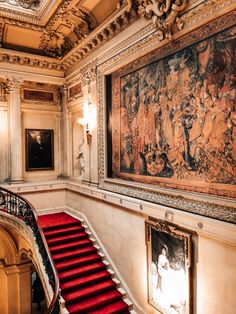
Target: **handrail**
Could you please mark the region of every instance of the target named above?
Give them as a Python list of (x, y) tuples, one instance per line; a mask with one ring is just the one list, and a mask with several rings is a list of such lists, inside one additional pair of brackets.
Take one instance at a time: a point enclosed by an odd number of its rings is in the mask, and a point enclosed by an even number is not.
[(4, 211), (19, 218), (24, 221), (26, 225), (30, 227), (35, 238), (36, 243), (38, 246), (40, 255), (41, 255), (44, 267), (49, 279), (49, 283), (51, 286), (54, 293), (52, 300), (48, 308), (46, 309), (45, 314), (58, 314), (60, 311), (59, 298), (60, 300), (59, 285), (59, 280), (58, 275), (56, 270), (46, 241), (43, 232), (41, 228), (38, 224), (38, 220), (36, 211), (32, 204), (22, 197), (0, 186), (0, 210)]

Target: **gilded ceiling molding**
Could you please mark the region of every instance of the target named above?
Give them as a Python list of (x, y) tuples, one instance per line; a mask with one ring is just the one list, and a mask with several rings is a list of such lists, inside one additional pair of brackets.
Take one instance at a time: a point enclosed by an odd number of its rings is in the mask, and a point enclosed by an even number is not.
[(0, 3), (5, 3), (9, 4), (13, 6), (19, 6), (25, 9), (36, 10), (40, 5), (42, 1), (43, 0), (0, 0)]
[(0, 63), (15, 64), (17, 65), (28, 66), (41, 69), (46, 69), (60, 71), (62, 70), (62, 66), (61, 66), (60, 62), (54, 59), (50, 60), (47, 59), (39, 58), (38, 59), (34, 56), (31, 57), (28, 53), (27, 56), (22, 55), (18, 56), (16, 54), (6, 53), (8, 52), (1, 53), (0, 51)]
[(98, 31), (91, 34), (86, 38), (76, 47), (75, 51), (73, 51), (61, 61), (64, 69), (68, 68), (75, 63), (83, 59), (109, 40), (114, 37), (138, 19), (136, 12), (132, 9), (129, 13), (127, 10), (126, 5), (120, 8), (115, 16), (108, 22)]
[(0, 18), (0, 22), (3, 23), (5, 23), (16, 26), (23, 28), (26, 28), (32, 30), (39, 31), (43, 31), (44, 29), (44, 27), (37, 25), (36, 25), (33, 23), (22, 21), (16, 19), (14, 19), (18, 17), (8, 18), (6, 18), (2, 16)]

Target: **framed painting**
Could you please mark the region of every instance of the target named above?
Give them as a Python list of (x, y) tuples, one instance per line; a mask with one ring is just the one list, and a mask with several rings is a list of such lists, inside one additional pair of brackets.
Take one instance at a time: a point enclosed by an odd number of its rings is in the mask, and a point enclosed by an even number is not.
[(26, 171), (43, 170), (54, 170), (54, 130), (32, 129), (26, 129)]
[(164, 314), (188, 314), (192, 313), (191, 294), (191, 283), (192, 283), (190, 270), (191, 264), (191, 234), (185, 232), (167, 224), (163, 221), (156, 221), (146, 220), (146, 237), (148, 261), (148, 295), (149, 303)]
[(24, 89), (23, 92), (23, 98), (25, 101), (34, 102), (46, 102), (51, 103), (55, 102), (55, 93), (51, 91), (36, 90), (28, 89)]
[[(235, 11), (212, 21), (178, 40), (172, 41), (120, 67), (116, 64), (113, 72), (107, 73), (108, 64), (98, 70), (98, 81), (100, 85), (100, 95), (105, 90), (99, 109), (99, 167), (99, 184), (100, 188), (134, 197), (162, 205), (229, 222), (236, 223), (236, 207), (230, 199), (236, 199), (236, 106), (236, 60), (235, 56), (236, 40)], [(109, 64), (112, 68), (115, 57)], [(101, 130), (106, 123), (107, 130)], [(104, 147), (102, 141), (106, 141)]]

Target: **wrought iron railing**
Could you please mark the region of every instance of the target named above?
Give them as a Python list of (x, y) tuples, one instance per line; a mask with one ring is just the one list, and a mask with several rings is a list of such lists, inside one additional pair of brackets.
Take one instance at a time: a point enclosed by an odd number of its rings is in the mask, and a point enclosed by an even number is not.
[(60, 311), (60, 306), (59, 301), (60, 297), (59, 290), (59, 281), (57, 272), (55, 268), (44, 236), (41, 228), (37, 222), (37, 215), (35, 210), (33, 206), (26, 200), (22, 197), (4, 188), (0, 187), (0, 210), (8, 213), (15, 216), (24, 221), (25, 224), (31, 228), (32, 232), (41, 255), (46, 274), (47, 274), (49, 279), (49, 283), (51, 286), (54, 293), (53, 298), (50, 304), (45, 313), (46, 314), (58, 314)]

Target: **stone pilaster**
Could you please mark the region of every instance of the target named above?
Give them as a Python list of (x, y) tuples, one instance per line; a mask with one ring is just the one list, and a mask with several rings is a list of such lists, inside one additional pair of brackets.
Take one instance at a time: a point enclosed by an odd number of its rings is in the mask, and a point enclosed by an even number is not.
[(93, 156), (93, 161), (91, 164), (91, 183), (95, 185), (98, 185), (98, 148), (97, 129), (97, 83), (95, 79), (94, 81), (90, 83), (90, 98), (92, 109), (94, 114), (93, 119), (96, 121), (93, 121), (92, 137), (91, 146), (91, 156)]
[(62, 116), (61, 127), (62, 141), (61, 145), (62, 149), (62, 165), (63, 163), (62, 172), (62, 176), (67, 178), (72, 176), (72, 129), (71, 114), (68, 112), (67, 107), (67, 86), (65, 85), (61, 87), (61, 96)]
[(8, 102), (9, 122), (10, 156), (10, 182), (19, 183), (23, 181), (23, 164), (22, 131), (21, 111), (20, 106), (20, 89), (23, 83), (22, 79), (13, 77), (13, 78), (7, 80), (8, 92)]

